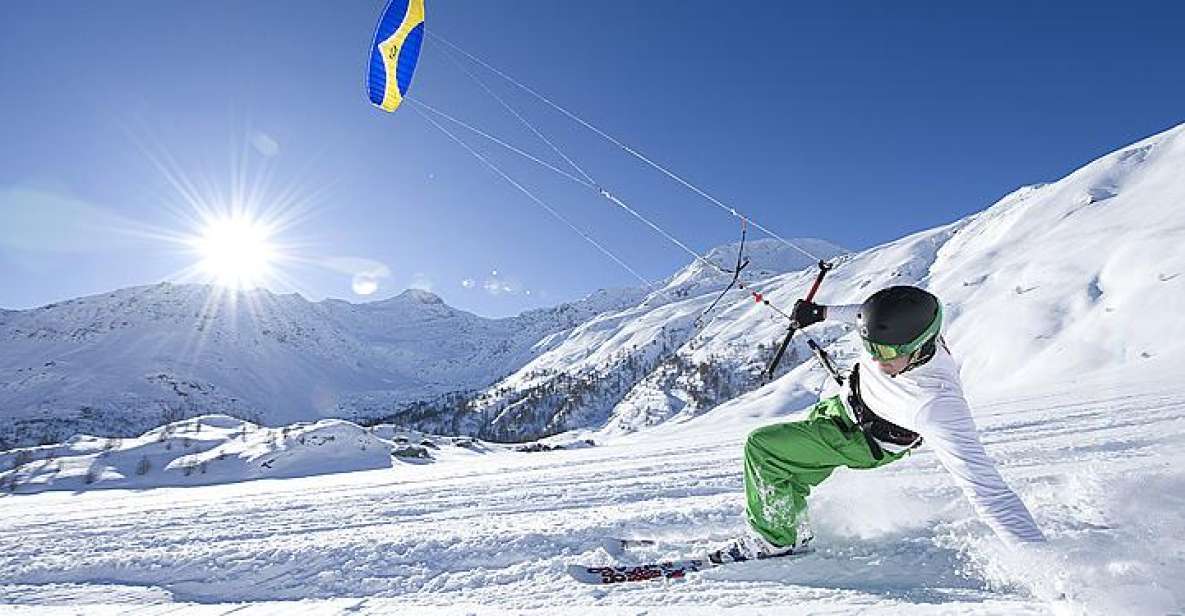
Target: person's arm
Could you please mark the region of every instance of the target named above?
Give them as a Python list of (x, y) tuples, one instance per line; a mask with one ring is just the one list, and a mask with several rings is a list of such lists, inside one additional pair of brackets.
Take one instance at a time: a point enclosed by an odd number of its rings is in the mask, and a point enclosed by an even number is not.
[(917, 419), (919, 431), (942, 465), (950, 474), (973, 506), (979, 516), (1001, 539), (1010, 544), (1044, 542), (1045, 538), (1022, 501), (1004, 481), (984, 449), (966, 401), (956, 395), (935, 399), (921, 409)]
[(856, 323), (858, 314), (861, 307), (859, 303), (849, 305), (833, 305), (824, 307), (824, 316), (825, 320), (840, 321), (851, 324)]
[(846, 305), (828, 306), (814, 303), (803, 300), (798, 300), (793, 307), (792, 316), (798, 327), (803, 328), (827, 320), (836, 320), (855, 324), (860, 305)]

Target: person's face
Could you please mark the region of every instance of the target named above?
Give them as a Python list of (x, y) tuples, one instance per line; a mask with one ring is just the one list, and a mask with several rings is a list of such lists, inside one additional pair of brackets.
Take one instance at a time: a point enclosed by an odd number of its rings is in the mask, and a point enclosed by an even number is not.
[(898, 357), (891, 360), (883, 360), (875, 359), (878, 366), (881, 371), (888, 376), (892, 377), (897, 375), (904, 371), (908, 366), (912, 358), (912, 354)]

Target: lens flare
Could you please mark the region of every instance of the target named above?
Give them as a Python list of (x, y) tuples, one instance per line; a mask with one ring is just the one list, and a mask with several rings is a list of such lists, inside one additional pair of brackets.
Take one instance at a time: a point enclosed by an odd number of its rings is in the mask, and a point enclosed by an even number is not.
[(236, 289), (248, 289), (263, 285), (271, 274), (277, 253), (270, 241), (271, 233), (267, 226), (242, 215), (208, 219), (195, 242), (195, 248), (201, 257), (199, 268), (217, 284)]

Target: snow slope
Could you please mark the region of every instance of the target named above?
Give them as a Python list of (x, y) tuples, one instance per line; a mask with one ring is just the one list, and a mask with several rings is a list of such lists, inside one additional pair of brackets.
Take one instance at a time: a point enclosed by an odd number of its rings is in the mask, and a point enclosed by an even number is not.
[[(1185, 432), (1185, 387), (1160, 375), (1140, 373), (1027, 390), (1005, 398), (981, 399), (976, 406), (986, 445), (1051, 540), (1048, 551), (1012, 555), (981, 524), (931, 454), (924, 452), (874, 472), (841, 470), (813, 494), (812, 514), (820, 552), (808, 559), (739, 564), (674, 583), (656, 582), (606, 589), (575, 584), (564, 573), (566, 564), (616, 562), (599, 543), (604, 536), (650, 536), (674, 542), (728, 536), (743, 524), (739, 453), (743, 435), (785, 406), (792, 392), (774, 390), (733, 403), (729, 422), (668, 425), (597, 448), (530, 454), (507, 452), (346, 474), (204, 487), (58, 492), (0, 498), (0, 603), (13, 604), (12, 613), (56, 613), (70, 606), (85, 613), (256, 614), (524, 613), (531, 614), (820, 614), (1169, 614), (1185, 609), (1185, 527), (1179, 514), (1185, 504), (1185, 460), (1178, 445)], [(637, 554), (636, 560), (680, 555), (674, 543)]]

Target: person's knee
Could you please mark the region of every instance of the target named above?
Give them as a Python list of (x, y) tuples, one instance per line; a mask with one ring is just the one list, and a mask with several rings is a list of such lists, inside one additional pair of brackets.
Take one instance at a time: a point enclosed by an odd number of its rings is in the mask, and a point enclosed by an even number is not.
[(747, 457), (757, 451), (762, 451), (768, 449), (767, 445), (777, 425), (772, 425), (759, 428), (752, 431), (748, 434), (745, 444), (745, 453)]

